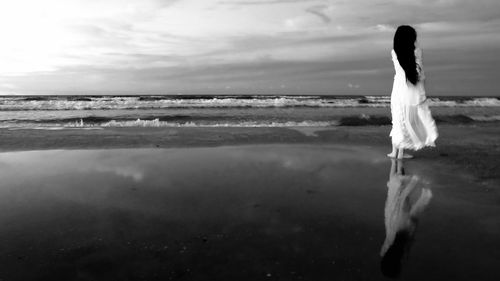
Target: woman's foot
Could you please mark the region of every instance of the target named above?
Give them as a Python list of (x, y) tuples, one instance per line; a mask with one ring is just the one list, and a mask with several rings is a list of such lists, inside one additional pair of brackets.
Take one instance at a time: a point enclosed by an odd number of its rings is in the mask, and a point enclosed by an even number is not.
[(397, 159), (410, 159), (414, 158), (414, 156), (409, 154), (403, 153), (397, 155)]

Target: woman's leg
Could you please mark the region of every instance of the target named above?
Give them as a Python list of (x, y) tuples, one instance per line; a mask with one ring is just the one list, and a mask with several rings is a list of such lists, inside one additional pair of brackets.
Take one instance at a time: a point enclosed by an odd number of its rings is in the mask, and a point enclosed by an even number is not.
[(404, 155), (404, 148), (399, 148), (398, 151), (397, 158), (399, 159), (403, 159)]
[(391, 158), (396, 158), (397, 156), (397, 148), (393, 143), (392, 145), (392, 152), (389, 154), (386, 155)]
[(397, 158), (399, 159), (403, 159), (403, 158), (407, 159), (411, 159), (415, 156), (409, 154), (405, 154), (404, 152), (404, 148), (399, 148), (398, 151)]

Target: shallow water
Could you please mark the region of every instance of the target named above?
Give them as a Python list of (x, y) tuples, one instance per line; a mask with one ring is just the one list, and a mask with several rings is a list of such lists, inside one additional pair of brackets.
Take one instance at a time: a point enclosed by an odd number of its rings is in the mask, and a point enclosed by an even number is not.
[[(381, 269), (381, 249), (391, 226), (387, 224), (388, 204), (398, 201), (389, 193), (391, 162), (381, 151), (369, 147), (301, 145), (265, 145), (254, 146), (203, 148), (11, 152), (0, 154), (0, 266), (0, 279), (5, 280), (170, 280), (387, 280)], [(404, 280), (497, 280), (500, 275), (500, 208), (498, 191), (476, 182), (470, 177), (437, 164), (415, 159), (404, 163), (405, 177), (415, 176), (415, 189), (408, 198), (409, 207), (415, 206), (424, 189), (432, 194), (419, 215), (404, 221), (404, 209), (397, 220), (412, 228), (409, 242), (404, 245), (403, 255), (388, 265), (390, 270), (400, 266), (400, 277)]]

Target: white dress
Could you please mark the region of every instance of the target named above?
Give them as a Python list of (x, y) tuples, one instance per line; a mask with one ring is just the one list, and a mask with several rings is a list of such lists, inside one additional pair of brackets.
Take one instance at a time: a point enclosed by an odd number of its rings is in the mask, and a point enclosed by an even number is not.
[(419, 80), (416, 85), (406, 81), (406, 75), (404, 70), (399, 63), (397, 56), (394, 50), (391, 51), (392, 58), (395, 70), (394, 82), (391, 97), (392, 129), (390, 133), (393, 145), (399, 148), (418, 150), (426, 146), (435, 146), (434, 143), (438, 136), (437, 129), (426, 100), (426, 96), (424, 84), (425, 77), (422, 64), (422, 51), (416, 47), (415, 52)]

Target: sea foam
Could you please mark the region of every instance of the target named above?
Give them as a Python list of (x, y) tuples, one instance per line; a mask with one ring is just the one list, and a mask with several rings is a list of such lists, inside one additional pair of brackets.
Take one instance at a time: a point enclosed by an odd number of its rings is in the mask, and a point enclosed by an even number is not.
[[(276, 108), (299, 107), (326, 107), (337, 108), (360, 107), (388, 107), (390, 103), (390, 96), (356, 96), (352, 97), (324, 96), (193, 96), (121, 96), (117, 97), (103, 96), (76, 97), (72, 96), (5, 97), (0, 97), (0, 111), (51, 110), (106, 110), (129, 109), (158, 109), (181, 108)], [(429, 106), (452, 107), (500, 107), (500, 102), (498, 98), (489, 97), (467, 98), (433, 97), (429, 99)]]

